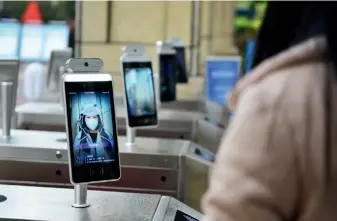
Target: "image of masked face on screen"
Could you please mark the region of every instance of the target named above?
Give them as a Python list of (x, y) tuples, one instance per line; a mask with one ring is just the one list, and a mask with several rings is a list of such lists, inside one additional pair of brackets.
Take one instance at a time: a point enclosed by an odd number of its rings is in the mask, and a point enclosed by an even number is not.
[(73, 141), (73, 148), (75, 160), (75, 164), (79, 165), (91, 163), (99, 163), (110, 162), (114, 160), (114, 151), (115, 151), (113, 134), (113, 127), (110, 98), (109, 92), (79, 92), (77, 93), (71, 93), (70, 100), (71, 98)]
[(151, 68), (144, 67), (140, 68), (134, 68), (126, 69), (125, 74), (125, 84), (127, 97), (128, 107), (129, 116), (134, 117), (153, 115), (155, 112), (155, 100), (153, 79), (152, 72)]

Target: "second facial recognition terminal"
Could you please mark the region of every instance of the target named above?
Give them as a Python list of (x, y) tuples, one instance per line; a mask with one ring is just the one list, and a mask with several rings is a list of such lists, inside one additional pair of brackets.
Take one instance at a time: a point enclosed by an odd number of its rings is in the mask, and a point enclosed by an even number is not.
[(112, 180), (118, 180), (120, 177), (120, 167), (118, 145), (114, 103), (114, 99), (111, 74), (105, 73), (92, 73), (67, 73), (63, 76), (64, 90), (64, 98), (66, 110), (66, 125), (68, 137), (68, 146), (70, 162), (69, 166), (70, 172), (70, 179), (73, 184), (98, 182)]
[(125, 102), (127, 109), (127, 122), (129, 127), (143, 127), (156, 126), (158, 123), (156, 103), (156, 98), (155, 89), (152, 66), (152, 59), (146, 56), (144, 48), (140, 46), (126, 46), (123, 50), (123, 54), (120, 59), (121, 63), (121, 72), (124, 86), (125, 98)]

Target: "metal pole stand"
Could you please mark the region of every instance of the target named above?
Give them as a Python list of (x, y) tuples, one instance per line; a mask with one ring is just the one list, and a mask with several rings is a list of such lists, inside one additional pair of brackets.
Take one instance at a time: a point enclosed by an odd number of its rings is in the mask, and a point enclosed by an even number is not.
[(127, 126), (127, 130), (126, 133), (127, 137), (127, 141), (125, 145), (128, 147), (132, 148), (136, 147), (136, 141), (135, 143), (136, 135), (136, 129), (134, 128), (130, 128), (132, 127)]
[(11, 121), (14, 104), (13, 102), (14, 98), (13, 82), (1, 82), (1, 100), (2, 116), (1, 114), (2, 122), (2, 139), (5, 140), (9, 140), (11, 136), (10, 131), (11, 133)]
[(72, 207), (77, 208), (85, 208), (90, 206), (91, 205), (87, 203), (87, 184), (75, 184), (74, 187), (74, 201), (72, 205)]
[(59, 69), (59, 92), (60, 108), (63, 112), (65, 108), (64, 109), (64, 104), (63, 89), (63, 82), (62, 78), (64, 73), (65, 73), (65, 67), (63, 66), (62, 65)]

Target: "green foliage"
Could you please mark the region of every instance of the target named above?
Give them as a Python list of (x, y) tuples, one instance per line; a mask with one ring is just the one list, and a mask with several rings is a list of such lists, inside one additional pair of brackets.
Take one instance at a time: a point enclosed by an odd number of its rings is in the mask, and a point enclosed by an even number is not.
[(261, 22), (263, 19), (267, 4), (267, 1), (238, 1), (237, 3), (237, 7), (243, 8), (247, 10), (253, 10), (254, 12), (254, 17), (252, 18), (243, 16), (235, 18), (235, 43), (239, 50), (242, 56), (245, 52), (245, 48), (247, 41), (247, 40), (256, 38), (256, 36), (259, 30)]

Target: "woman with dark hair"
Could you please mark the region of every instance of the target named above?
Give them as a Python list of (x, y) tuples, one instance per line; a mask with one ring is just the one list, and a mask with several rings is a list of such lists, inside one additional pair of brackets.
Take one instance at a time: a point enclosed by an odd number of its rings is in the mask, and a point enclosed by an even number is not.
[(229, 126), (218, 153), (210, 179), (209, 188), (203, 199), (202, 205), (206, 221), (337, 221), (337, 137), (332, 133), (337, 132), (337, 30), (336, 26), (337, 16), (337, 2), (304, 2), (269, 1), (265, 17), (257, 39), (257, 45), (252, 72), (239, 81), (229, 97), (229, 106), (235, 113), (235, 117)]

